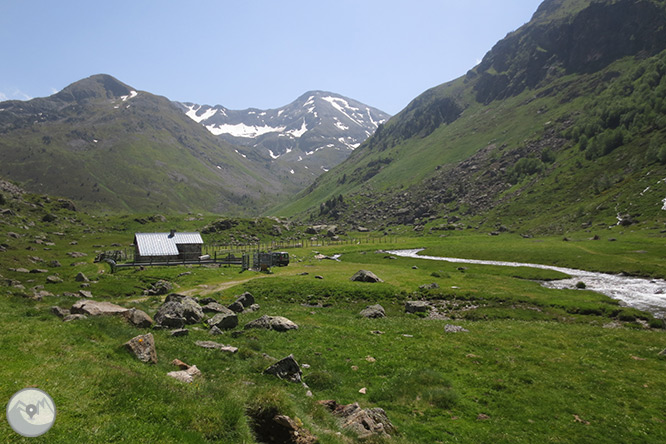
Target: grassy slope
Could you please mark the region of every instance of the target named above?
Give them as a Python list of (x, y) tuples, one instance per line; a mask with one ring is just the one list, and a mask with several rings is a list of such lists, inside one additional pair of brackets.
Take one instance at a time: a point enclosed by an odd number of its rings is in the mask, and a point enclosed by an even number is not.
[[(332, 399), (385, 409), (399, 431), (394, 442), (662, 442), (666, 437), (663, 425), (664, 360), (657, 355), (666, 345), (664, 330), (647, 330), (630, 321), (621, 329), (601, 328), (612, 316), (642, 314), (619, 307), (607, 298), (591, 292), (547, 290), (532, 280), (557, 278), (560, 274), (529, 269), (471, 266), (460, 272), (458, 265), (407, 259), (387, 259), (371, 245), (320, 248), (324, 254), (344, 252), (342, 262), (314, 260), (311, 249), (292, 250), (292, 264), (270, 276), (241, 284), (213, 295), (225, 304), (243, 290), (252, 290), (262, 307), (259, 313), (241, 315), (241, 325), (263, 314), (281, 314), (300, 324), (300, 330), (286, 334), (255, 330), (235, 339), (228, 333), (212, 339), (204, 329), (183, 338), (171, 338), (166, 331), (154, 330), (159, 358), (157, 366), (140, 364), (121, 348), (122, 343), (146, 330), (135, 329), (116, 318), (96, 318), (65, 324), (48, 312), (50, 305), (69, 306), (76, 298), (50, 295), (40, 302), (21, 297), (22, 291), (5, 284), (7, 279), (20, 281), (27, 289), (40, 284), (56, 295), (81, 288), (72, 278), (81, 270), (94, 280), (90, 288), (95, 298), (138, 307), (153, 315), (162, 298), (142, 298), (141, 291), (159, 279), (170, 279), (182, 291), (263, 276), (252, 272), (239, 275), (237, 269), (188, 268), (192, 275), (180, 276), (181, 268), (149, 268), (140, 272), (124, 270), (111, 276), (106, 265), (91, 263), (94, 252), (114, 243), (127, 244), (136, 230), (157, 231), (178, 223), (180, 229), (198, 229), (208, 221), (184, 221), (185, 217), (170, 217), (169, 222), (144, 225), (129, 218), (95, 218), (54, 208), (57, 203), (36, 199), (34, 208), (10, 203), (19, 216), (3, 216), (0, 233), (18, 232), (20, 239), (0, 235), (8, 250), (1, 253), (0, 317), (5, 364), (0, 369), (0, 396), (7, 400), (16, 390), (33, 384), (52, 394), (59, 412), (55, 427), (37, 442), (254, 442), (246, 411), (260, 404), (276, 405), (280, 412), (300, 418), (325, 443), (349, 442), (315, 400)], [(663, 240), (655, 230), (621, 234), (618, 228), (611, 231), (617, 242), (591, 241), (570, 233), (571, 243), (557, 238), (522, 239), (512, 236), (461, 235), (445, 238), (432, 237), (403, 238), (381, 248), (427, 247), (431, 254), (529, 261), (608, 271), (630, 270), (665, 276)], [(470, 301), (480, 308), (454, 313), (456, 320), (434, 320), (403, 314), (402, 304), (423, 283), (437, 282), (445, 291), (422, 295), (434, 299)], [(293, 352), (299, 362), (311, 365), (303, 374), (315, 397), (307, 399), (304, 388), (260, 374), (271, 362), (263, 353), (279, 358)], [(198, 366), (205, 376), (189, 386), (166, 378), (174, 357)], [(194, 341), (210, 339), (240, 347), (238, 355), (229, 356), (194, 347)], [(372, 270), (387, 282), (375, 285), (348, 282), (349, 276), (362, 267)], [(46, 284), (45, 274), (26, 274), (8, 271), (15, 267), (48, 268), (66, 280), (60, 284)], [(361, 319), (357, 312), (374, 301), (387, 308), (387, 319)], [(0, 426), (0, 440), (22, 442), (4, 421)], [(444, 323), (460, 324), (471, 331), (464, 334), (444, 334)], [(58, 215), (58, 221), (48, 224), (38, 221), (46, 211)], [(602, 315), (580, 314), (584, 307), (598, 308)], [(56, 245), (35, 244), (35, 236), (42, 236)], [(82, 251), (89, 256), (74, 260), (67, 252)], [(47, 262), (57, 258), (64, 266), (52, 269)], [(327, 307), (301, 306), (306, 302)], [(366, 386), (367, 396), (357, 393)]]

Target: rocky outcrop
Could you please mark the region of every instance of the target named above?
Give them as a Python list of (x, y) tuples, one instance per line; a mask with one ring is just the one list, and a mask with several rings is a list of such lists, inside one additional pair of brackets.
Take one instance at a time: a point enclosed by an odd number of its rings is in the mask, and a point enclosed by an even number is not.
[(249, 329), (256, 328), (273, 330), (281, 332), (298, 329), (298, 325), (286, 318), (281, 316), (272, 316), (264, 315), (259, 318), (246, 324), (243, 329)]
[(153, 325), (154, 321), (148, 314), (141, 310), (134, 308), (132, 308), (123, 313), (123, 315), (127, 320), (131, 324), (137, 327), (142, 328), (149, 328)]
[(426, 301), (407, 301), (405, 304), (405, 313), (426, 313), (430, 311), (431, 307), (430, 303)]
[(159, 325), (164, 327), (181, 328), (187, 324), (193, 324), (201, 322), (205, 316), (202, 308), (192, 297), (173, 293), (166, 298), (164, 303), (159, 308), (155, 316), (155, 322)]
[(128, 309), (112, 303), (104, 301), (84, 300), (80, 300), (73, 304), (70, 310), (71, 314), (82, 314), (91, 316), (114, 315), (124, 314)]

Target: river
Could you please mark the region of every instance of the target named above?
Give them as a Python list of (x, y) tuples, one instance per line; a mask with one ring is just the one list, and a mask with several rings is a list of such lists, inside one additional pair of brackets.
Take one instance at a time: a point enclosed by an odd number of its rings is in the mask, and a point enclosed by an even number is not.
[(655, 317), (666, 318), (666, 281), (661, 279), (649, 279), (594, 272), (562, 267), (538, 264), (498, 261), (481, 260), (419, 255), (424, 249), (410, 249), (386, 251), (390, 254), (402, 257), (470, 264), (536, 268), (557, 271), (571, 276), (571, 278), (544, 282), (541, 284), (547, 288), (560, 289), (576, 289), (577, 282), (583, 282), (588, 290), (595, 291), (620, 301), (628, 306), (652, 313)]

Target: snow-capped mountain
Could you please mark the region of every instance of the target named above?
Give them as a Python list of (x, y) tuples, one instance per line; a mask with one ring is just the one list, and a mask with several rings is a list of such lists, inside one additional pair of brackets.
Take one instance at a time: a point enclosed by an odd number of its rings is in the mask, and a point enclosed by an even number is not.
[(311, 182), (313, 178), (345, 160), (352, 151), (376, 131), (378, 126), (386, 121), (390, 115), (354, 100), (333, 93), (321, 91), (309, 91), (287, 106), (278, 109), (264, 110), (250, 108), (246, 110), (231, 110), (219, 105), (213, 107), (189, 103), (179, 103), (187, 116), (206, 127), (211, 133), (239, 147), (238, 155), (250, 160), (264, 160), (271, 163), (271, 169), (280, 170), (291, 176), (289, 181), (297, 183)]

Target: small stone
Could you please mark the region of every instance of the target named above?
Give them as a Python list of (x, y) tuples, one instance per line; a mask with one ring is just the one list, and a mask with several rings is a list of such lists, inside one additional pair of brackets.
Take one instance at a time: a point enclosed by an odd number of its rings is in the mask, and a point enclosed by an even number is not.
[(374, 283), (383, 282), (383, 280), (378, 277), (370, 271), (366, 270), (360, 270), (349, 279), (352, 281), (361, 282), (365, 282)]
[(259, 318), (246, 324), (243, 329), (257, 328), (270, 329), (281, 332), (284, 332), (289, 330), (298, 329), (298, 325), (286, 318), (281, 316), (272, 316), (264, 315)]
[(323, 276), (319, 275), (315, 275), (314, 278), (316, 279), (323, 280), (324, 278)]
[(223, 331), (219, 328), (216, 326), (214, 326), (210, 329), (209, 334), (214, 336), (223, 334)]
[(63, 282), (63, 279), (57, 276), (51, 275), (46, 278), (46, 282), (49, 283), (54, 284)]
[(89, 282), (89, 280), (85, 275), (84, 273), (80, 272), (75, 276), (75, 281), (80, 282)]
[(176, 366), (180, 368), (182, 370), (187, 370), (191, 366), (178, 359), (174, 359), (171, 363), (171, 364)]
[(377, 361), (376, 360), (375, 358), (371, 356), (368, 356), (365, 358), (367, 362), (373, 363)]
[(449, 324), (446, 324), (444, 329), (446, 333), (455, 333), (464, 332), (468, 332), (470, 331), (460, 326), (453, 325)]
[(227, 329), (231, 329), (235, 328), (238, 324), (238, 319), (237, 315), (229, 310), (223, 313), (218, 313), (209, 320), (207, 322), (210, 327), (216, 327), (222, 330)]
[(385, 333), (382, 331), (376, 330), (371, 331), (372, 334), (380, 335)]
[(148, 334), (136, 336), (124, 344), (125, 347), (141, 361), (147, 363), (157, 363), (157, 358), (154, 340), (152, 333), (148, 333)]
[(152, 326), (154, 322), (152, 318), (148, 314), (141, 310), (133, 308), (126, 311), (123, 315), (127, 320), (131, 324), (139, 328), (148, 328)]
[(92, 291), (84, 290), (79, 290), (78, 294), (80, 297), (87, 298), (92, 298), (93, 296), (91, 292)]
[(365, 387), (364, 387), (360, 389), (359, 392), (360, 394), (364, 394), (364, 396), (367, 392), (367, 388)]
[(170, 332), (170, 335), (173, 337), (179, 337), (186, 336), (189, 334), (189, 330), (187, 329), (175, 329)]
[(71, 314), (70, 310), (62, 308), (58, 306), (53, 306), (50, 308), (50, 312), (55, 315), (63, 319)]
[(191, 383), (195, 377), (201, 376), (201, 372), (195, 365), (191, 365), (193, 366), (188, 366), (188, 368), (184, 370), (176, 371), (167, 373), (167, 375), (182, 382), (187, 383)]
[(82, 314), (72, 314), (68, 315), (63, 318), (63, 322), (68, 322), (76, 320), (85, 319), (87, 318), (87, 316)]
[(244, 308), (250, 307), (251, 305), (255, 303), (255, 299), (253, 295), (248, 292), (241, 294), (235, 301), (241, 303)]
[(429, 302), (425, 301), (407, 301), (405, 304), (405, 312), (408, 313), (427, 312), (431, 309)]
[(480, 421), (485, 420), (489, 420), (490, 418), (491, 417), (485, 414), (482, 413), (477, 416), (477, 420)]
[(215, 349), (226, 352), (232, 353), (236, 353), (239, 349), (236, 347), (226, 345), (212, 341), (196, 341), (195, 344), (200, 347), (210, 349)]

